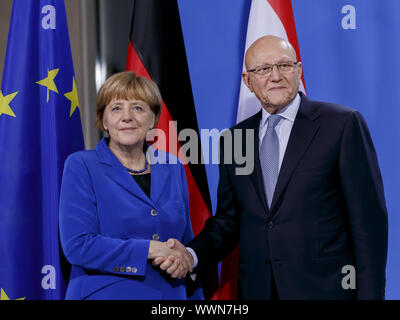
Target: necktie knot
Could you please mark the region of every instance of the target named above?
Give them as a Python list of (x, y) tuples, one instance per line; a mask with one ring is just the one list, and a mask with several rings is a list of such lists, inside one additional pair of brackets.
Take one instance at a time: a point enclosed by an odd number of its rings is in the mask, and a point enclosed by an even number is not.
[(268, 121), (268, 125), (267, 129), (271, 129), (270, 128), (274, 129), (281, 119), (282, 118), (281, 116), (276, 114), (273, 114), (269, 116)]

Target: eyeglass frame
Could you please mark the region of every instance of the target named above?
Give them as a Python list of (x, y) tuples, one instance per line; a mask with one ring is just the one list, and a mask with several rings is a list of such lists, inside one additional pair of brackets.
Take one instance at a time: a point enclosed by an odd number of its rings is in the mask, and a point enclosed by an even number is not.
[[(276, 66), (279, 72), (282, 73), (287, 73), (292, 71), (298, 64), (298, 62), (286, 61), (285, 62), (281, 62), (274, 64), (267, 64), (259, 66), (249, 70), (246, 71), (249, 72), (250, 72), (258, 76), (268, 76), (272, 73), (275, 66)], [(257, 69), (263, 68), (267, 66), (271, 66), (272, 67), (270, 72), (263, 74), (259, 74), (257, 73)], [(292, 70), (285, 71), (281, 71), (280, 67), (278, 66), (281, 64), (291, 64)]]

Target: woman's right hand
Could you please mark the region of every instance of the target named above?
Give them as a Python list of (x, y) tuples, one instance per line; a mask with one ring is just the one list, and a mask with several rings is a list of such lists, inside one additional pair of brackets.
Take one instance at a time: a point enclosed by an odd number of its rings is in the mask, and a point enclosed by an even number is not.
[(191, 255), (181, 243), (175, 239), (170, 239), (166, 242), (163, 242), (152, 240), (150, 242), (148, 258), (149, 259), (153, 260), (153, 265), (159, 265), (161, 270), (165, 271), (173, 278), (177, 278), (181, 279), (185, 277), (188, 272), (193, 272), (193, 259)]

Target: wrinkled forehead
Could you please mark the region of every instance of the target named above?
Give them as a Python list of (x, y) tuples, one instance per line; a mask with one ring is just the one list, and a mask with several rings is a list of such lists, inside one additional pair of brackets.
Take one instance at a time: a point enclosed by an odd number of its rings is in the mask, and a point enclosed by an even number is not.
[(280, 39), (272, 38), (274, 39), (262, 39), (253, 43), (249, 48), (246, 54), (245, 61), (247, 68), (252, 68), (259, 65), (267, 63), (275, 63), (286, 60), (292, 61), (296, 61), (296, 55), (295, 51), (291, 45), (287, 41)]

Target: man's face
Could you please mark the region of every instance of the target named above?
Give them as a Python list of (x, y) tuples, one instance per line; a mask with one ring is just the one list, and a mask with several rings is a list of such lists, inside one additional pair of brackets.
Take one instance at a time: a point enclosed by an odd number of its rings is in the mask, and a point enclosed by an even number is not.
[[(252, 72), (242, 72), (243, 80), (248, 87), (256, 96), (260, 101), (263, 107), (270, 113), (275, 113), (279, 111), (289, 104), (294, 99), (297, 94), (302, 73), (301, 61), (290, 70), (283, 72), (279, 70), (277, 66), (273, 67), (272, 72), (266, 75), (262, 75)], [(287, 62), (293, 63), (296, 62), (295, 54), (292, 48), (288, 46), (285, 42), (276, 38), (266, 38), (258, 41), (250, 47), (246, 55), (246, 66), (247, 70), (251, 70), (255, 68), (269, 64), (273, 65), (278, 63)]]

